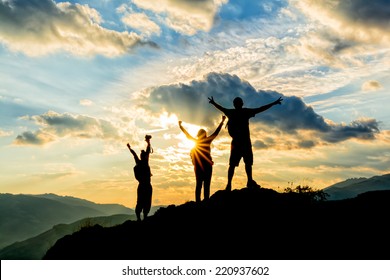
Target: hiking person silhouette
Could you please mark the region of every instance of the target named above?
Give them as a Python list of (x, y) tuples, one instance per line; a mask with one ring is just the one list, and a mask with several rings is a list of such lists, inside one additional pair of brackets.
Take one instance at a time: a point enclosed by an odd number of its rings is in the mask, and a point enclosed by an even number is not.
[(134, 174), (138, 182), (139, 182), (137, 190), (137, 201), (135, 210), (138, 221), (141, 221), (141, 212), (143, 212), (143, 219), (145, 220), (147, 217), (151, 208), (152, 193), (151, 176), (152, 176), (149, 164), (149, 156), (151, 152), (151, 146), (150, 142), (151, 136), (146, 134), (145, 139), (147, 146), (146, 151), (142, 150), (140, 154), (140, 159), (131, 147), (129, 143), (127, 143), (127, 146), (134, 158), (136, 164), (134, 167)]
[(253, 117), (257, 114), (266, 110), (277, 104), (281, 105), (282, 98), (280, 97), (275, 101), (266, 105), (256, 108), (244, 108), (243, 105), (244, 105), (243, 101), (240, 97), (236, 97), (233, 101), (234, 109), (228, 109), (223, 107), (214, 101), (213, 97), (209, 97), (209, 103), (226, 115), (228, 119), (227, 125), (229, 134), (232, 138), (228, 172), (228, 182), (226, 188), (227, 191), (231, 191), (232, 185), (232, 181), (236, 167), (239, 166), (239, 163), (242, 157), (245, 164), (245, 169), (247, 177), (247, 187), (252, 188), (261, 187), (253, 179), (252, 174), (253, 156), (249, 126), (249, 119)]
[(210, 194), (210, 186), (212, 175), (213, 163), (211, 155), (211, 145), (212, 141), (216, 138), (219, 133), (226, 118), (226, 116), (222, 116), (222, 119), (220, 123), (214, 133), (209, 136), (204, 129), (200, 129), (197, 134), (197, 138), (190, 135), (187, 131), (182, 125), (182, 121), (178, 122), (180, 128), (189, 140), (195, 141), (195, 147), (191, 151), (191, 156), (192, 162), (194, 166), (194, 170), (196, 179), (195, 198), (196, 202), (201, 202), (201, 196), (202, 184), (203, 186), (203, 191), (204, 201), (208, 201)]

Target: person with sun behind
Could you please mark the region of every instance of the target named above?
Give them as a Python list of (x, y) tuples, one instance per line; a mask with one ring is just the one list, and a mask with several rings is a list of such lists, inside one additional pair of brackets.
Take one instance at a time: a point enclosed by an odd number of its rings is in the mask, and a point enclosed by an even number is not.
[(217, 128), (214, 133), (207, 137), (207, 133), (204, 129), (200, 129), (197, 134), (197, 138), (190, 135), (187, 131), (182, 125), (182, 121), (178, 122), (180, 128), (189, 140), (195, 141), (195, 147), (191, 151), (191, 157), (194, 169), (196, 180), (195, 196), (196, 202), (201, 202), (201, 194), (202, 186), (203, 184), (204, 201), (208, 200), (210, 195), (210, 186), (212, 174), (212, 169), (213, 163), (211, 155), (211, 145), (212, 141), (216, 138), (219, 133), (226, 118), (226, 116), (222, 116), (222, 120)]

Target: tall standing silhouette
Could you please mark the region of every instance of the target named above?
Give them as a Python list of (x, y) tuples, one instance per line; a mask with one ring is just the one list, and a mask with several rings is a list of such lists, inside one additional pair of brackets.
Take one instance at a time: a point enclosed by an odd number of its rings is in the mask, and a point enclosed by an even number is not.
[(127, 143), (127, 146), (134, 158), (136, 164), (134, 167), (134, 174), (138, 182), (139, 182), (137, 190), (137, 201), (135, 210), (138, 221), (141, 221), (141, 212), (145, 221), (148, 215), (151, 208), (152, 197), (151, 172), (149, 164), (149, 156), (151, 152), (151, 146), (150, 142), (151, 136), (146, 134), (145, 139), (147, 146), (146, 151), (142, 150), (140, 154), (140, 159), (131, 147), (129, 143)]
[(239, 164), (242, 157), (245, 164), (245, 169), (247, 177), (247, 188), (260, 187), (253, 179), (252, 174), (253, 156), (249, 126), (249, 119), (253, 117), (257, 114), (266, 110), (277, 104), (281, 105), (282, 98), (280, 97), (275, 101), (266, 105), (256, 108), (244, 108), (243, 105), (244, 105), (243, 101), (240, 97), (236, 97), (233, 101), (234, 109), (228, 109), (223, 107), (214, 101), (213, 97), (209, 97), (209, 103), (222, 112), (228, 117), (228, 123), (227, 123), (229, 135), (232, 137), (230, 159), (229, 158), (228, 181), (226, 188), (227, 191), (231, 191), (232, 185), (232, 180), (234, 175), (235, 169)]
[(182, 125), (182, 121), (178, 122), (180, 128), (189, 140), (195, 141), (195, 147), (191, 151), (191, 156), (195, 174), (196, 180), (195, 196), (196, 202), (201, 202), (201, 194), (202, 186), (203, 184), (204, 200), (208, 200), (210, 195), (210, 187), (212, 175), (213, 165), (211, 154), (211, 145), (212, 141), (216, 138), (219, 133), (226, 118), (226, 116), (222, 116), (222, 119), (219, 125), (215, 131), (212, 135), (208, 136), (204, 129), (200, 129), (197, 134), (197, 138), (190, 135), (187, 131)]

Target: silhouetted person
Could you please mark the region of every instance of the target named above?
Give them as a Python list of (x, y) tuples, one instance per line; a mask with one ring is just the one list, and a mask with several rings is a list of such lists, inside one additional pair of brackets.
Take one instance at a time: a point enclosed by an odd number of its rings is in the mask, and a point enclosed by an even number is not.
[(127, 145), (134, 158), (136, 164), (134, 167), (134, 173), (137, 180), (139, 182), (137, 190), (137, 202), (135, 210), (138, 221), (141, 221), (141, 212), (143, 212), (144, 221), (146, 219), (149, 213), (151, 206), (152, 197), (151, 172), (149, 164), (149, 156), (151, 152), (151, 146), (150, 142), (151, 136), (146, 134), (145, 139), (147, 146), (146, 151), (142, 150), (139, 158), (128, 142)]
[(236, 97), (233, 101), (234, 109), (228, 109), (223, 107), (214, 101), (213, 97), (209, 98), (209, 102), (228, 117), (228, 123), (227, 123), (229, 135), (232, 137), (230, 159), (229, 158), (228, 181), (226, 190), (230, 191), (232, 187), (232, 181), (235, 169), (239, 164), (242, 157), (245, 164), (245, 169), (247, 176), (247, 188), (260, 187), (253, 179), (252, 174), (253, 156), (249, 126), (249, 119), (253, 117), (257, 114), (266, 110), (277, 104), (281, 104), (282, 98), (280, 97), (275, 101), (266, 105), (256, 108), (243, 108), (243, 101), (240, 97)]
[(182, 125), (182, 121), (179, 121), (179, 126), (189, 140), (195, 141), (195, 147), (191, 151), (191, 156), (195, 174), (196, 180), (195, 196), (196, 202), (201, 202), (201, 190), (203, 184), (204, 200), (208, 200), (210, 195), (210, 186), (212, 175), (212, 169), (213, 163), (211, 155), (211, 145), (212, 141), (216, 138), (219, 133), (221, 129), (226, 116), (223, 116), (221, 121), (215, 132), (211, 135), (209, 137), (204, 129), (200, 129), (197, 134), (197, 138), (192, 137), (186, 130)]

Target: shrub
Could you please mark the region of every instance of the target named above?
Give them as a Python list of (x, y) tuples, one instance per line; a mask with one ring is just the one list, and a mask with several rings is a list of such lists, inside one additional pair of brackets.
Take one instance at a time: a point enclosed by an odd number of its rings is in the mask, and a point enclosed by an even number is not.
[(311, 201), (325, 201), (329, 195), (322, 190), (320, 190), (314, 189), (308, 186), (304, 186), (298, 185), (298, 186), (294, 188), (290, 187), (285, 188), (284, 191), (286, 193), (295, 193), (299, 194), (308, 199)]

